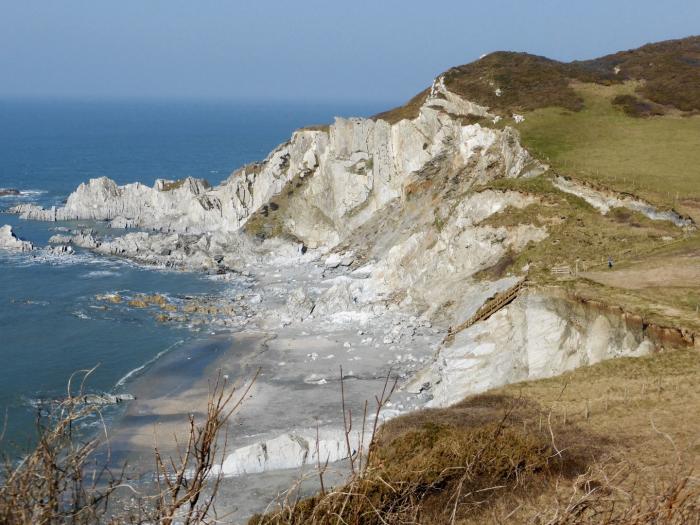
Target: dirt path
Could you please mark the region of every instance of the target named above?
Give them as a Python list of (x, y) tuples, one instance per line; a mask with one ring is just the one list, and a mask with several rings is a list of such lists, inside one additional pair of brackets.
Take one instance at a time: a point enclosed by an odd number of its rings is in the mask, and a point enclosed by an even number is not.
[(650, 264), (642, 263), (629, 268), (587, 272), (580, 274), (584, 277), (605, 285), (620, 288), (636, 290), (655, 287), (678, 287), (687, 288), (700, 287), (700, 257), (679, 257), (652, 261)]

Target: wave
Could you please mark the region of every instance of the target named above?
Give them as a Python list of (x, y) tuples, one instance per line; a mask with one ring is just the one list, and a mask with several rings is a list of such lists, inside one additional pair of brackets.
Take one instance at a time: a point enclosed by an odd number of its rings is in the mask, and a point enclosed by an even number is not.
[[(12, 197), (16, 198), (27, 197), (37, 196), (42, 195), (48, 193), (48, 190), (19, 190), (19, 193), (12, 193), (0, 196), (0, 197), (4, 198), (8, 198)], [(0, 190), (7, 190), (10, 188), (0, 188)]]
[[(22, 203), (39, 201), (41, 197), (49, 193), (48, 190), (31, 189), (29, 190), (19, 190), (19, 193), (13, 193), (2, 195), (0, 195), (0, 200), (7, 203), (7, 205), (11, 206)], [(8, 188), (0, 188), (0, 190), (6, 189)]]
[(146, 362), (140, 366), (130, 371), (120, 379), (119, 379), (115, 385), (115, 389), (121, 387), (131, 378), (138, 374), (142, 371), (147, 367), (154, 363), (164, 355), (180, 344), (184, 343), (184, 340), (179, 340), (174, 343), (154, 356), (154, 357)]
[(75, 253), (71, 255), (64, 255), (52, 254), (45, 248), (39, 248), (31, 252), (24, 252), (20, 253), (14, 252), (3, 252), (0, 257), (4, 261), (9, 262), (18, 267), (27, 267), (42, 264), (48, 264), (56, 266), (61, 265), (72, 265), (92, 263), (96, 262), (96, 257), (88, 252)]
[(118, 276), (121, 274), (118, 272), (107, 270), (94, 270), (82, 275), (87, 278), (98, 278), (107, 277)]

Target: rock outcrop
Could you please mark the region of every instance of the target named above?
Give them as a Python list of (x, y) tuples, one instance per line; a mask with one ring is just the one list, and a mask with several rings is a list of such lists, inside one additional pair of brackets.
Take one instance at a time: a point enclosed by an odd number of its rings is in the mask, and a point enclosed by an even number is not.
[(14, 233), (10, 225), (5, 225), (0, 228), (0, 249), (21, 252), (31, 252), (34, 248), (31, 242), (19, 239)]
[(550, 377), (578, 367), (597, 363), (615, 357), (645, 355), (654, 350), (657, 344), (642, 327), (617, 312), (607, 311), (591, 307), (555, 292), (530, 291), (522, 294), (515, 301), (486, 320), (472, 326), (457, 334), (452, 342), (443, 346), (433, 365), (414, 381), (414, 388), (430, 383), (433, 397), (430, 406), (445, 406), (458, 401), (471, 394), (483, 392), (489, 389), (520, 381)]
[(249, 165), (235, 172), (223, 183), (213, 188), (204, 180), (189, 178), (178, 181), (157, 180), (152, 188), (139, 183), (118, 186), (113, 180), (101, 177), (80, 185), (68, 198), (64, 207), (43, 209), (33, 204), (16, 205), (12, 211), (27, 219), (50, 220), (105, 220), (114, 228), (136, 227), (164, 232), (197, 234), (238, 231), (255, 212), (280, 217), (282, 230), (311, 247), (334, 246), (388, 203), (404, 196), (415, 175), (438, 157), (450, 163), (455, 170), (468, 168), (472, 184), (496, 177), (517, 177), (541, 173), (546, 168), (532, 158), (520, 145), (516, 131), (511, 128), (494, 129), (475, 124), (462, 125), (462, 118), (475, 114), (482, 116), (485, 110), (452, 95), (442, 85), (427, 99), (417, 118), (391, 124), (383, 120), (338, 118), (327, 130), (298, 130), (290, 141), (278, 147), (262, 163)]
[[(443, 78), (436, 79), (415, 117), (390, 122), (385, 119), (338, 118), (326, 129), (300, 129), (262, 161), (242, 167), (215, 188), (202, 179), (158, 180), (152, 188), (138, 183), (121, 186), (106, 178), (91, 179), (70, 195), (64, 207), (47, 209), (25, 204), (12, 209), (26, 219), (108, 221), (113, 233), (106, 237), (89, 230), (66, 231), (51, 238), (61, 252), (75, 246), (144, 263), (220, 274), (232, 271), (273, 274), (266, 288), (246, 297), (251, 310), (260, 310), (259, 329), (279, 330), (288, 327), (354, 326), (361, 346), (374, 348), (384, 361), (376, 366), (401, 365), (404, 379), (428, 361), (401, 350), (414, 343), (416, 331), (431, 328), (430, 336), (439, 341), (448, 327), (464, 323), (494, 294), (508, 290), (524, 278), (529, 264), (514, 268), (519, 252), (548, 238), (563, 214), (543, 218), (543, 211), (565, 192), (579, 196), (604, 214), (620, 205), (686, 229), (693, 225), (673, 211), (660, 211), (640, 200), (617, 194), (607, 194), (559, 177), (544, 192), (528, 193), (526, 179), (539, 176), (549, 169), (522, 148), (516, 128), (498, 126), (496, 114), (449, 91)], [(529, 289), (499, 311), (457, 333), (451, 341), (438, 347), (435, 361), (415, 378), (413, 390), (423, 401), (432, 395), (432, 405), (444, 406), (467, 395), (515, 381), (545, 377), (621, 355), (640, 355), (655, 349), (653, 337), (616, 312), (602, 312), (553, 293)], [(240, 474), (302, 465), (314, 458), (307, 433), (278, 434), (237, 450), (223, 467), (227, 473)], [(322, 454), (335, 461), (345, 454), (337, 428), (321, 439)], [(310, 373), (302, 380), (305, 385), (323, 386), (329, 373)], [(497, 215), (511, 209), (517, 221), (500, 221)], [(388, 315), (400, 311), (405, 318), (388, 325)], [(253, 314), (242, 308), (238, 315), (243, 326)], [(295, 272), (308, 274), (303, 282), (289, 277)], [(344, 357), (356, 348), (345, 340)], [(346, 357), (359, 367), (363, 357)], [(312, 362), (320, 356), (309, 351)], [(161, 321), (172, 315), (160, 312)], [(149, 306), (131, 301), (132, 306)]]
[(650, 219), (655, 220), (669, 221), (681, 228), (695, 228), (692, 219), (682, 216), (673, 210), (660, 210), (649, 203), (629, 195), (625, 195), (609, 191), (600, 190), (569, 178), (558, 176), (553, 179), (553, 185), (562, 191), (578, 196), (605, 215), (613, 208), (625, 208), (640, 213)]

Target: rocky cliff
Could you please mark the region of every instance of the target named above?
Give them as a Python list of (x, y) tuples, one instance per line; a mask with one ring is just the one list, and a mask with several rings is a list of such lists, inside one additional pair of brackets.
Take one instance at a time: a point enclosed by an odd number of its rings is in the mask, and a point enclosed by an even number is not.
[(463, 101), (442, 87), (434, 89), (416, 118), (391, 124), (383, 120), (338, 118), (327, 130), (298, 130), (290, 141), (277, 147), (263, 162), (246, 166), (235, 172), (224, 183), (212, 188), (206, 181), (189, 178), (177, 181), (158, 180), (152, 188), (139, 183), (120, 186), (103, 176), (80, 185), (61, 208), (42, 209), (32, 204), (19, 205), (12, 210), (27, 219), (50, 220), (111, 220), (114, 227), (133, 227), (180, 233), (237, 232), (256, 211), (266, 213), (276, 210), (275, 199), (290, 197), (293, 204), (303, 202), (305, 206), (288, 205), (284, 219), (283, 230), (311, 247), (332, 246), (390, 202), (403, 197), (414, 176), (436, 159), (451, 165), (452, 170), (469, 169), (471, 184), (497, 177), (515, 177), (539, 174), (545, 170), (519, 144), (516, 131), (511, 128), (493, 129), (476, 124), (463, 125), (463, 118), (489, 116), (485, 109)]
[(639, 317), (601, 303), (582, 301), (555, 288), (524, 291), (516, 300), (487, 319), (460, 332), (442, 347), (440, 354), (432, 365), (414, 379), (412, 389), (431, 388), (434, 395), (430, 406), (447, 406), (470, 395), (515, 382), (551, 377), (582, 366), (592, 365), (604, 360), (624, 356), (640, 356), (668, 348), (692, 347), (697, 343), (694, 334), (677, 329), (647, 324)]
[[(680, 230), (693, 227), (692, 221), (670, 210), (660, 210), (641, 200), (550, 175), (537, 192), (509, 182), (543, 177), (549, 166), (533, 157), (520, 143), (517, 126), (524, 118), (516, 114), (507, 119), (450, 91), (441, 75), (426, 93), (415, 115), (406, 118), (338, 119), (327, 128), (301, 129), (262, 162), (244, 166), (215, 188), (203, 180), (157, 181), (152, 188), (138, 183), (121, 186), (106, 178), (93, 179), (76, 189), (61, 208), (42, 209), (32, 205), (18, 205), (13, 211), (25, 219), (56, 220), (108, 220), (113, 229), (136, 228), (147, 230), (104, 239), (85, 231), (54, 237), (55, 242), (75, 244), (105, 254), (123, 256), (146, 263), (222, 272), (253, 267), (260, 263), (283, 265), (325, 263), (325, 269), (339, 275), (324, 295), (316, 298), (309, 287), (289, 288), (283, 312), (276, 316), (288, 324), (314, 317), (377, 318), (387, 303), (445, 329), (470, 317), (493, 295), (509, 288), (527, 276), (530, 260), (515, 264), (520, 254), (550, 237), (555, 228), (581, 208), (589, 214), (606, 214), (622, 207)], [(419, 390), (429, 389), (434, 404), (444, 405), (471, 393), (510, 382), (546, 376), (611, 357), (647, 353), (657, 345), (615, 313), (596, 314), (565, 299), (532, 288), (503, 310), (457, 334), (452, 342), (441, 347), (434, 362), (418, 380)], [(395, 342), (387, 335), (385, 345)]]

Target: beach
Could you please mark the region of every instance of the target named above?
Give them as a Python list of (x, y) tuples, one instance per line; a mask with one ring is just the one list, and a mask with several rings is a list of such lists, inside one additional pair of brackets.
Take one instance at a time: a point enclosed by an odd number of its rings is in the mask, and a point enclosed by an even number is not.
[[(177, 454), (175, 435), (181, 443), (188, 432), (187, 422), (190, 414), (201, 421), (210, 389), (219, 376), (240, 393), (257, 373), (257, 378), (240, 408), (229, 421), (220, 449), (224, 480), (216, 507), (240, 519), (263, 510), (301, 478), (306, 479), (301, 488), (304, 494), (316, 490), (318, 483), (315, 466), (329, 460), (328, 483), (339, 483), (348, 472), (341, 393), (340, 370), (342, 365), (345, 409), (352, 412), (351, 447), (359, 448), (365, 411), (364, 444), (368, 442), (376, 408), (375, 396), (380, 396), (390, 373), (390, 384), (396, 379), (401, 387), (421, 361), (427, 359), (438, 334), (437, 328), (413, 327), (403, 346), (382, 343), (388, 333), (405, 331), (404, 324), (410, 322), (402, 313), (387, 310), (384, 316), (340, 319), (325, 315), (295, 323), (279, 322), (279, 313), (301, 279), (312, 279), (322, 292), (333, 287), (336, 278), (330, 275), (323, 279), (323, 270), (316, 265), (305, 265), (279, 273), (279, 269), (261, 270), (250, 294), (261, 299), (249, 328), (238, 332), (219, 332), (196, 339), (170, 351), (125, 384), (123, 389), (136, 397), (108, 431), (112, 465), (127, 461), (129, 476), (147, 483), (153, 479), (153, 451), (156, 444), (165, 457)], [(398, 388), (380, 415), (385, 419), (416, 408), (426, 402), (422, 396)], [(320, 451), (316, 455), (316, 435)]]

